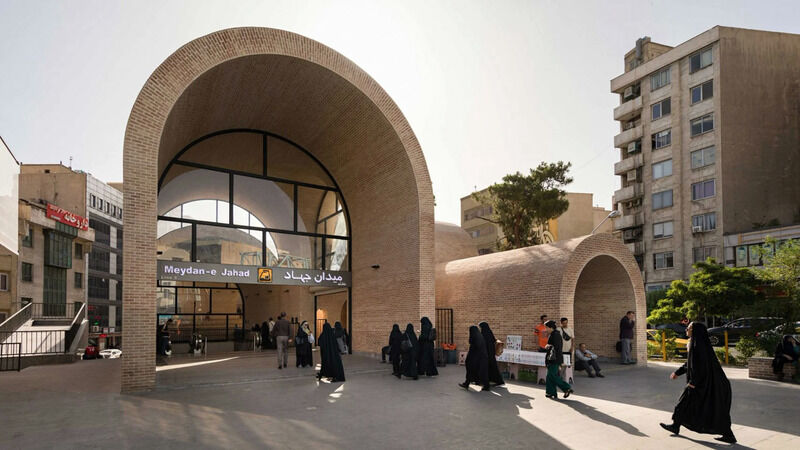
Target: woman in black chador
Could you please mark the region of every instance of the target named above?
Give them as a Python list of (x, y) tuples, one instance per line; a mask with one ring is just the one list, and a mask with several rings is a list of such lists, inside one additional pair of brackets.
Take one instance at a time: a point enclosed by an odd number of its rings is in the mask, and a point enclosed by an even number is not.
[(334, 326), (334, 333), (340, 354), (348, 354), (348, 337), (346, 332), (341, 323), (337, 321)]
[(503, 385), (504, 381), (500, 373), (497, 362), (495, 350), (496, 338), (494, 335), (487, 322), (481, 322), (479, 325), (486, 346), (488, 361), (488, 373), (489, 381), (498, 385)]
[(325, 323), (323, 327), (323, 332), (319, 337), (319, 341), (321, 364), (321, 369), (317, 376), (319, 379), (324, 378), (328, 378), (335, 382), (344, 382), (345, 378), (344, 371), (337, 341), (332, 328), (329, 323)]
[(390, 334), (389, 343), (390, 350), (389, 351), (389, 356), (392, 364), (393, 370), (392, 374), (396, 376), (399, 380), (401, 377), (400, 361), (401, 355), (401, 349), (403, 338), (403, 333), (401, 332), (398, 324), (394, 324)]
[(309, 338), (311, 334), (307, 321), (303, 321), (299, 327), (295, 337), (296, 355), (296, 366), (299, 367), (313, 366), (312, 344)]
[(672, 380), (685, 373), (687, 377), (687, 384), (673, 413), (671, 425), (660, 423), (663, 428), (678, 435), (681, 425), (697, 433), (719, 434), (723, 436), (715, 439), (723, 442), (732, 443), (737, 442), (731, 430), (730, 408), (732, 396), (730, 384), (720, 365), (710, 341), (705, 323), (693, 322), (687, 328), (686, 332), (690, 339), (687, 362), (669, 376)]
[(469, 330), (469, 342), (470, 346), (468, 352), (465, 363), (466, 369), (466, 381), (458, 386), (468, 390), (470, 383), (475, 383), (483, 386), (482, 391), (490, 391), (488, 371), (488, 358), (485, 341), (482, 334), (477, 326), (471, 326)]
[(409, 323), (402, 337), (402, 340), (408, 342), (405, 344), (401, 344), (401, 371), (402, 375), (412, 378), (415, 380), (418, 379), (418, 370), (417, 363), (419, 351), (419, 343), (412, 324)]
[(269, 348), (270, 344), (270, 336), (268, 322), (264, 321), (261, 326), (260, 332), (261, 334), (261, 350)]
[(435, 364), (434, 351), (435, 331), (432, 322), (426, 317), (421, 318), (421, 330), (419, 338), (419, 342), (420, 350), (418, 362), (418, 371), (420, 375), (433, 376), (439, 375)]

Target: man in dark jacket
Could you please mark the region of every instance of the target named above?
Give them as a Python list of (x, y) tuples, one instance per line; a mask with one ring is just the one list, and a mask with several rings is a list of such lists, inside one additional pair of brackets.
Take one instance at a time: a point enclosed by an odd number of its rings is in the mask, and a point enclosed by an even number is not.
[(634, 336), (635, 316), (633, 311), (627, 311), (626, 315), (620, 320), (620, 332), (619, 336), (621, 343), (622, 364), (635, 364), (635, 361), (631, 357), (632, 342)]
[(291, 329), (290, 323), (286, 318), (286, 313), (282, 312), (278, 320), (272, 330), (271, 335), (276, 339), (277, 347), (278, 368), (281, 369), (287, 367), (288, 359), (288, 346), (290, 341)]

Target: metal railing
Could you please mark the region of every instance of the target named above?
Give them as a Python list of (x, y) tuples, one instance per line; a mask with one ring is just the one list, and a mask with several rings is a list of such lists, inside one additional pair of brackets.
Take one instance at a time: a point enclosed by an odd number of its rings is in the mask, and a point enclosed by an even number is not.
[(29, 320), (30, 320), (33, 309), (32, 304), (27, 304), (6, 320), (0, 324), (0, 333), (7, 333), (15, 331)]
[(0, 343), (0, 372), (7, 371), (21, 371), (21, 343)]
[(4, 332), (0, 333), (0, 344), (20, 344), (20, 350), (19, 354), (22, 356), (41, 355), (49, 355), (64, 354), (66, 351), (66, 330), (38, 330), (34, 331), (24, 331)]
[(454, 344), (453, 308), (435, 308), (436, 316), (437, 342), (440, 344)]

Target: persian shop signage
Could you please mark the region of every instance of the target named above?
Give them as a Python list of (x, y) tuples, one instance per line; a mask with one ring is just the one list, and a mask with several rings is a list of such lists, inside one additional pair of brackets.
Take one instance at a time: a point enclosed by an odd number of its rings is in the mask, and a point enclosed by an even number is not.
[(195, 263), (180, 261), (173, 261), (159, 260), (157, 266), (157, 276), (158, 280), (177, 281), (191, 281), (231, 283), (287, 285), (336, 287), (346, 287), (351, 285), (351, 273), (340, 271), (327, 271), (303, 269), (280, 267), (267, 267), (226, 264)]
[(87, 231), (89, 227), (89, 221), (88, 219), (72, 213), (57, 206), (47, 203), (46, 217), (50, 218), (59, 222), (79, 229), (85, 231)]

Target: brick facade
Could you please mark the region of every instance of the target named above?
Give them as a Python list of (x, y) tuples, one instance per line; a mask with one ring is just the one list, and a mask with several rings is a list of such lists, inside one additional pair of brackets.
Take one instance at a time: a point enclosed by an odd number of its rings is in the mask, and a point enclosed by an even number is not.
[[(772, 364), (773, 358), (769, 357), (753, 357), (747, 360), (748, 366), (748, 374), (749, 378), (755, 378), (778, 381), (777, 375), (773, 371)], [(797, 368), (791, 364), (784, 364), (783, 370), (784, 376), (783, 381), (791, 382), (793, 377), (797, 372)]]
[(646, 362), (645, 325), (645, 295), (640, 271), (630, 251), (618, 240), (608, 233), (577, 238), (566, 241), (439, 263), (436, 269), (436, 289), (437, 307), (454, 308), (455, 341), (459, 350), (468, 349), (468, 326), (484, 321), (488, 321), (496, 336), (501, 340), (510, 334), (523, 336), (523, 349), (536, 349), (533, 330), (543, 313), (552, 318), (568, 317), (571, 321), (577, 342), (584, 342), (600, 356), (617, 357), (614, 346), (618, 339), (619, 321), (628, 309), (637, 312), (636, 337), (634, 344), (634, 354), (640, 363)]
[(179, 49), (160, 65), (144, 85), (133, 106), (126, 131), (123, 157), (126, 213), (123, 290), (125, 355), (122, 371), (122, 392), (152, 389), (155, 383), (155, 322), (157, 179), (178, 150), (193, 140), (214, 131), (242, 127), (271, 131), (294, 141), (313, 154), (332, 173), (349, 207), (352, 262), (353, 346), (356, 351), (379, 352), (392, 323), (417, 322), (420, 316), (434, 317), (433, 216), (433, 193), (425, 160), (415, 135), (395, 103), (381, 87), (355, 64), (328, 47), (294, 33), (266, 28), (239, 28), (220, 31), (194, 40)]

